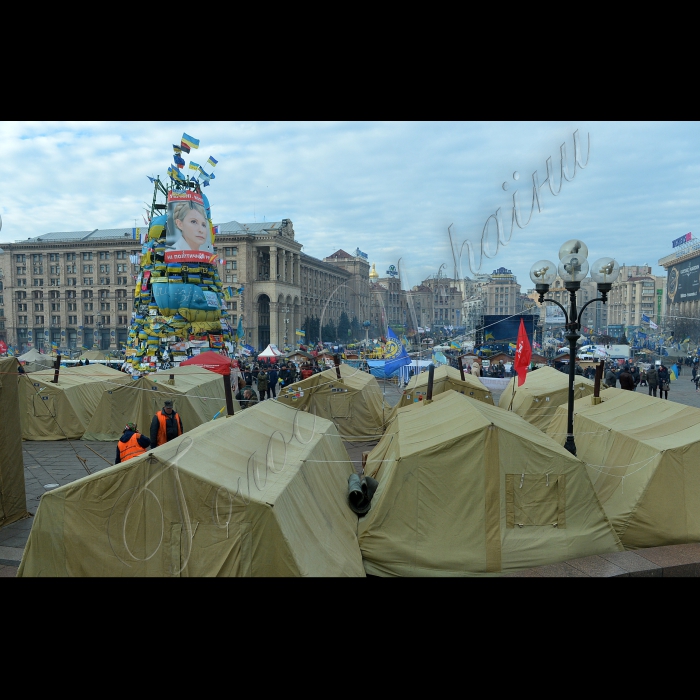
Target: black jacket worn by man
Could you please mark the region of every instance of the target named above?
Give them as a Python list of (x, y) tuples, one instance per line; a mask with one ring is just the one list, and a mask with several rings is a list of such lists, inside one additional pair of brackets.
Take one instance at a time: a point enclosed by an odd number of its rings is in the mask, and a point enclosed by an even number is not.
[(159, 421), (158, 414), (162, 412), (165, 417), (166, 433), (166, 442), (178, 437), (178, 426), (176, 421), (178, 421), (180, 425), (180, 431), (184, 432), (181, 420), (179, 416), (174, 410), (169, 416), (162, 410), (155, 414), (152, 420), (150, 428), (150, 438), (152, 447), (156, 447), (158, 444)]

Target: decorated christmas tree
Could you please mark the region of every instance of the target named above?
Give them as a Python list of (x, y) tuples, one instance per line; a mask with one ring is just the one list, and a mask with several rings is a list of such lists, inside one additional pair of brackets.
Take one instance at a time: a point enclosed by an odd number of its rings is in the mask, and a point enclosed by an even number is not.
[(198, 140), (184, 133), (180, 145), (174, 145), (174, 164), (168, 168), (168, 178), (164, 184), (159, 177), (148, 177), (154, 186), (154, 196), (148, 218), (148, 234), (142, 238), (142, 248), (139, 271), (134, 292), (134, 311), (126, 348), (127, 361), (137, 370), (151, 370), (164, 366), (175, 366), (192, 355), (210, 349), (224, 353), (233, 349), (232, 330), (228, 323), (225, 301), (242, 293), (242, 289), (223, 288), (217, 268), (217, 257), (214, 250), (216, 230), (212, 223), (210, 204), (202, 190), (216, 178), (212, 171), (218, 162), (211, 156), (207, 161), (207, 169), (191, 160), (186, 170), (183, 155), (200, 146)]

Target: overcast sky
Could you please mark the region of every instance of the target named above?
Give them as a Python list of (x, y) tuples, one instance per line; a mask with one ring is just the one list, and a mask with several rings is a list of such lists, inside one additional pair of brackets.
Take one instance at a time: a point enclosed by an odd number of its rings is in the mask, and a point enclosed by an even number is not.
[[(506, 237), (510, 236), (512, 197), (516, 192), (523, 221), (527, 221), (532, 201), (532, 175), (536, 170), (541, 184), (547, 177), (546, 159), (551, 156), (556, 191), (559, 187), (560, 145), (566, 143), (569, 177), (574, 167), (574, 131), (579, 130), (584, 165), (590, 133), (589, 163), (554, 197), (545, 183), (539, 190), (542, 211), (535, 205), (529, 226), (514, 228), (510, 242), (481, 264), (482, 273), (502, 266), (513, 270), (524, 291), (531, 286), (528, 269), (540, 258), (558, 261), (558, 247), (569, 238), (582, 238), (590, 248), (589, 261), (610, 254), (621, 264), (650, 264), (661, 275), (658, 260), (672, 251), (671, 241), (689, 232), (700, 238), (700, 123), (572, 122), (325, 123), (173, 122), (0, 123), (7, 182), (0, 193), (1, 243), (50, 232), (143, 225), (143, 207), (152, 200), (153, 188), (146, 176), (165, 175), (183, 131), (200, 140), (200, 148), (189, 155), (203, 166), (210, 155), (218, 160), (215, 181), (206, 189), (215, 223), (291, 220), (304, 252), (322, 258), (341, 248), (351, 253), (358, 247), (367, 253), (381, 275), (401, 258), (404, 286), (416, 284), (446, 263), (443, 273), (451, 277), (454, 266), (446, 229), (450, 224), (458, 253), (465, 238), (475, 243), (477, 261), (483, 227), (488, 217), (501, 208)], [(461, 262), (462, 274), (472, 276), (465, 247)], [(490, 252), (495, 252), (495, 226), (492, 221)]]

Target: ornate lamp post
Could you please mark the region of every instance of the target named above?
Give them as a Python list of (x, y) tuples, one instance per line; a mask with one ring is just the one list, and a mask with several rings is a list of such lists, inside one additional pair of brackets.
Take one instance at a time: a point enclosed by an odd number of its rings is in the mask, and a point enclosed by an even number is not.
[[(530, 276), (539, 295), (539, 303), (549, 302), (557, 305), (563, 312), (566, 319), (565, 327), (567, 331), (566, 338), (569, 342), (569, 381), (567, 435), (565, 446), (567, 450), (576, 456), (576, 449), (573, 432), (573, 414), (576, 348), (581, 326), (580, 319), (584, 311), (589, 304), (599, 301), (606, 303), (608, 293), (619, 274), (619, 265), (613, 258), (605, 257), (595, 261), (591, 267), (591, 277), (597, 284), (597, 289), (600, 296), (589, 301), (577, 311), (576, 293), (580, 288), (581, 282), (589, 273), (588, 252), (587, 246), (581, 240), (573, 239), (563, 244), (559, 251), (559, 266), (547, 260), (540, 260), (531, 267)], [(544, 298), (556, 277), (557, 271), (562, 279), (569, 294), (569, 311), (554, 299)]]

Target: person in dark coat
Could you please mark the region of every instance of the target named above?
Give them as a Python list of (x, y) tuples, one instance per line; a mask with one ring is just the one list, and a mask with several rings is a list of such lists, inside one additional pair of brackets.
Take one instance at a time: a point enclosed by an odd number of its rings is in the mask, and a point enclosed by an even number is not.
[(150, 439), (142, 434), (138, 433), (136, 424), (129, 421), (126, 425), (123, 433), (117, 445), (115, 461), (115, 465), (144, 453), (151, 445)]
[(150, 438), (151, 446), (154, 447), (165, 443), (177, 437), (184, 432), (180, 416), (173, 410), (173, 400), (164, 401), (163, 409), (155, 414), (152, 420), (150, 428)]
[(622, 372), (619, 376), (620, 388), (624, 390), (635, 391), (635, 385), (633, 375), (629, 372)]
[(259, 400), (262, 401), (265, 399), (269, 385), (269, 378), (268, 374), (263, 366), (259, 371), (257, 379), (257, 385), (259, 396)]
[(662, 364), (657, 371), (659, 383), (659, 398), (668, 400), (668, 393), (670, 386), (670, 377), (669, 370)]
[(271, 369), (268, 373), (269, 381), (267, 391), (267, 398), (276, 398), (276, 392), (279, 376), (279, 374), (274, 364)]
[(647, 375), (646, 379), (648, 384), (649, 395), (657, 396), (657, 389), (659, 381), (658, 374), (656, 368), (653, 366), (647, 370)]
[(605, 375), (605, 383), (610, 387), (615, 388), (617, 381), (617, 374), (611, 366), (607, 371)]

